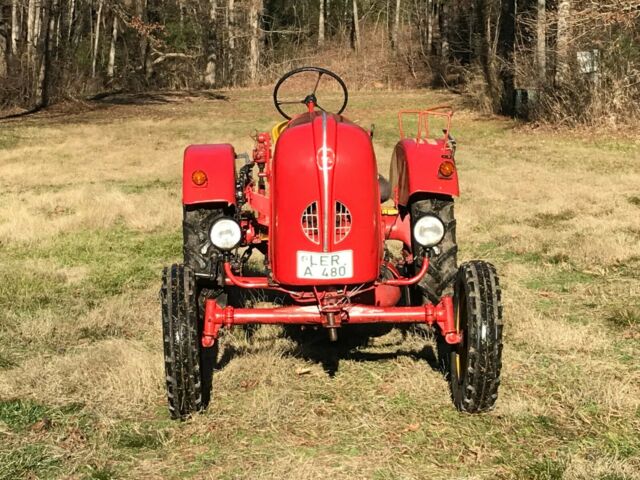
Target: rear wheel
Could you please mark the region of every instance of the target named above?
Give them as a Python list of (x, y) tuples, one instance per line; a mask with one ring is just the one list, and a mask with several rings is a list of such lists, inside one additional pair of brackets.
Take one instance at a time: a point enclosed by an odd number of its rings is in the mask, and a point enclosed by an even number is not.
[(163, 338), (167, 395), (171, 417), (175, 419), (183, 419), (204, 408), (200, 356), (200, 349), (198, 322), (198, 306), (196, 297), (195, 276), (189, 267), (175, 264), (164, 269), (161, 293)]
[(471, 413), (479, 413), (488, 411), (494, 408), (497, 398), (500, 381), (502, 348), (502, 330), (503, 326), (502, 315), (501, 291), (497, 274), (493, 265), (480, 261), (474, 261), (463, 264), (460, 268), (455, 287), (454, 305), (456, 324), (457, 328), (463, 332), (463, 342), (458, 345), (448, 346), (445, 350), (447, 357), (443, 358), (449, 379), (452, 399), (458, 410)]
[[(445, 234), (442, 240), (437, 246), (431, 257), (427, 273), (420, 282), (418, 287), (423, 297), (434, 304), (438, 304), (442, 295), (453, 295), (453, 283), (457, 274), (457, 255), (456, 232), (456, 223), (454, 215), (454, 203), (452, 198), (447, 196), (437, 196), (439, 197), (421, 198), (415, 199), (410, 206), (410, 210), (412, 229), (415, 221), (427, 214), (436, 215), (445, 225)], [(421, 247), (414, 242), (413, 247), (414, 258), (421, 263)]]

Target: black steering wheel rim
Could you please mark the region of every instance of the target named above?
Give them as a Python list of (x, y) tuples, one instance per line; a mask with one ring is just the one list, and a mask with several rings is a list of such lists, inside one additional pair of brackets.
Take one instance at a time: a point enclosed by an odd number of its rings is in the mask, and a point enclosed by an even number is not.
[[(338, 114), (342, 114), (346, 108), (348, 101), (348, 91), (345, 82), (336, 74), (330, 70), (319, 67), (305, 66), (290, 71), (281, 77), (275, 85), (273, 95), (274, 104), (278, 112), (286, 119), (291, 120), (290, 116), (282, 110), (281, 105), (286, 104), (299, 103), (297, 102), (283, 102), (278, 100), (278, 93), (282, 84), (291, 77), (302, 72), (318, 72), (318, 78), (314, 90), (312, 93), (299, 102), (301, 104), (305, 104), (305, 100), (311, 97), (315, 98), (315, 92), (323, 75), (326, 75), (334, 79), (340, 86), (342, 90), (344, 98), (343, 104), (336, 113)], [(321, 109), (323, 108), (316, 103), (317, 107)]]

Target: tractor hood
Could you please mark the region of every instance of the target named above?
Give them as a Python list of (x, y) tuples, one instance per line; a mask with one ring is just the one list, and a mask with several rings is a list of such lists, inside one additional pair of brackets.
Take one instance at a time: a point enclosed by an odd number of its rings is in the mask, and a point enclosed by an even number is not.
[(369, 133), (341, 116), (323, 112), (311, 112), (295, 118), (279, 137), (276, 145), (272, 171), (270, 252), (272, 275), (277, 282), (289, 285), (340, 285), (373, 281), (377, 278), (382, 252), (379, 197), (376, 160)]

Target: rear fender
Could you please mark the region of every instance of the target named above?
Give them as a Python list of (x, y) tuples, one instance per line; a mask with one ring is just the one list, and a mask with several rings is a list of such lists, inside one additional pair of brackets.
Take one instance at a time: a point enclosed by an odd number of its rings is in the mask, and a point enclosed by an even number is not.
[(449, 178), (442, 177), (439, 173), (439, 167), (443, 161), (454, 161), (452, 151), (445, 140), (426, 141), (411, 139), (403, 139), (397, 143), (393, 154), (390, 171), (390, 178), (395, 200), (398, 205), (407, 206), (411, 196), (416, 193), (429, 193), (453, 196), (459, 196), (457, 168)]
[[(229, 144), (213, 144), (211, 145), (191, 145), (184, 151), (183, 172), (182, 199), (184, 205), (207, 203), (224, 203), (228, 205), (235, 205), (236, 201), (235, 192), (235, 153), (233, 147)], [(201, 185), (196, 185), (192, 179), (193, 173), (199, 170), (206, 174), (206, 181)]]

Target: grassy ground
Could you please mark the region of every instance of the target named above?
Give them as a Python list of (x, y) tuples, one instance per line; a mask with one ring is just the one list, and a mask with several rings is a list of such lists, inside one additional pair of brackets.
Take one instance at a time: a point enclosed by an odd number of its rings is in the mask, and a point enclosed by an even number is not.
[[(57, 112), (0, 124), (0, 479), (34, 478), (389, 479), (457, 478), (582, 479), (617, 480), (640, 479), (640, 140), (610, 136), (581, 136), (527, 131), (501, 119), (484, 118), (462, 109), (454, 122), (463, 195), (456, 206), (462, 259), (483, 258), (495, 263), (503, 279), (506, 323), (503, 381), (496, 411), (482, 416), (461, 415), (452, 408), (444, 379), (433, 367), (433, 352), (422, 339), (390, 334), (366, 348), (342, 354), (335, 377), (328, 376), (316, 356), (303, 353), (274, 328), (261, 329), (250, 343), (237, 333), (225, 336), (220, 369), (216, 374), (212, 409), (190, 422), (171, 422), (165, 407), (158, 298), (160, 267), (181, 258), (180, 170), (182, 149), (189, 143), (227, 141), (249, 151), (252, 130), (268, 128), (277, 119), (266, 91), (235, 91), (226, 98), (131, 98), (85, 109), (81, 113)], [(442, 95), (422, 92), (353, 94), (349, 115), (363, 125), (376, 124), (376, 149), (384, 172), (396, 137), (395, 111), (446, 101)]]

